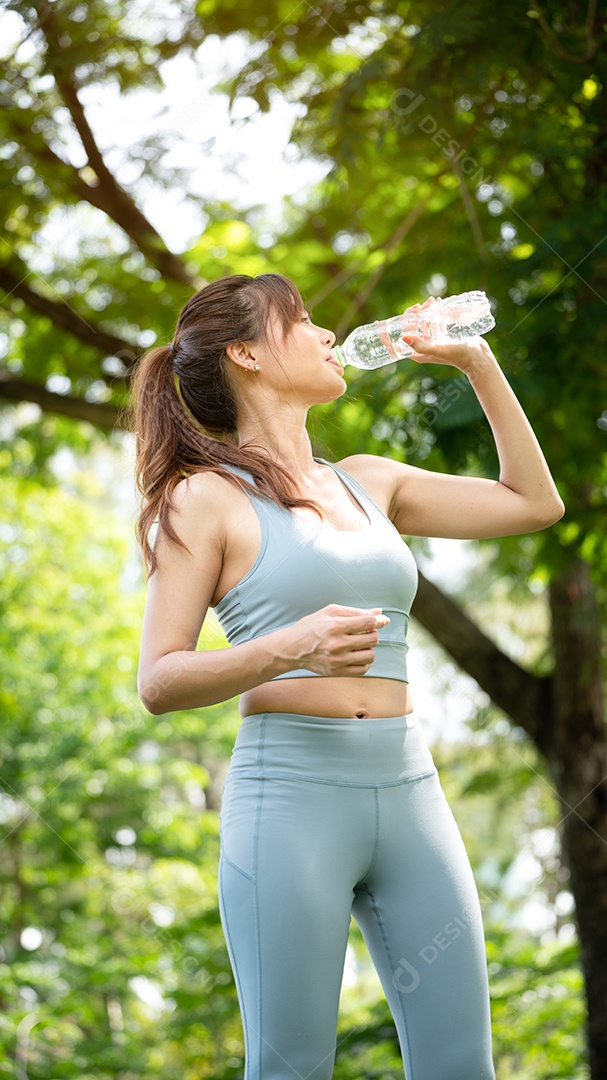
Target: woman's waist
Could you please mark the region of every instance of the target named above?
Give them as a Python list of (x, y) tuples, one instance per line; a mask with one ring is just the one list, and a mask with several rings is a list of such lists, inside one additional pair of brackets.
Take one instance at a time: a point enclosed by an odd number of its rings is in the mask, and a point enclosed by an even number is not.
[(399, 784), (436, 773), (432, 756), (417, 718), (413, 715), (385, 716), (369, 720), (275, 711), (248, 715), (242, 721), (233, 750), (228, 779), (232, 783), (245, 778), (254, 778), (259, 780), (294, 779), (345, 785), (370, 786)]
[(241, 694), (239, 705), (241, 716), (269, 712), (282, 712), (300, 714), (320, 715), (335, 718), (369, 719), (404, 715), (413, 712), (413, 703), (409, 684), (401, 680), (368, 676), (342, 677), (317, 676), (313, 677), (286, 678), (265, 683)]

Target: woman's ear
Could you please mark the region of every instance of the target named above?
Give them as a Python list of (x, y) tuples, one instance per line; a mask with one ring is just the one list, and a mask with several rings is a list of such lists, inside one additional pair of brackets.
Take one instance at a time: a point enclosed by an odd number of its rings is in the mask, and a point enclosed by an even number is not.
[(255, 358), (251, 353), (249, 346), (244, 342), (229, 344), (226, 348), (226, 353), (230, 359), (240, 367), (246, 369), (253, 369), (255, 362)]

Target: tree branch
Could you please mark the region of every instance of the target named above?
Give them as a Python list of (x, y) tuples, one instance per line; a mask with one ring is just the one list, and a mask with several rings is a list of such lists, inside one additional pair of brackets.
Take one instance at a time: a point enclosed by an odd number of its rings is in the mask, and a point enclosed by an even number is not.
[[(0, 266), (0, 287), (8, 294), (23, 300), (30, 308), (48, 317), (54, 325), (70, 332), (80, 340), (107, 354), (117, 356), (122, 359), (127, 369), (135, 362), (140, 347), (99, 329), (82, 316), (70, 305), (62, 301), (53, 301), (34, 291), (26, 282), (25, 278), (19, 279), (5, 266)], [(107, 377), (100, 373), (101, 378)]]
[(488, 260), (488, 253), (477, 213), (458, 160), (452, 160), (452, 168), (458, 179), (460, 194), (471, 229), (475, 245), (480, 259), (482, 263), (486, 264)]
[(381, 247), (385, 250), (386, 256), (384, 260), (368, 278), (353, 300), (350, 306), (341, 319), (335, 331), (336, 339), (340, 342), (356, 315), (383, 275), (389, 264), (389, 257), (407, 235), (424, 211), (434, 192), (433, 190), (425, 199), (419, 201), (399, 224), (387, 241), (372, 250), (377, 250)]
[(32, 110), (15, 107), (9, 108), (7, 103), (5, 118), (6, 122), (17, 142), (38, 162), (44, 162), (52, 171), (49, 181), (53, 182), (53, 192), (57, 194), (57, 179), (61, 178), (67, 189), (79, 199), (90, 202), (90, 193), (95, 191), (81, 177), (77, 168), (59, 156), (48, 144), (41, 134), (32, 127), (35, 116)]
[(583, 63), (593, 58), (596, 52), (596, 43), (593, 37), (593, 31), (596, 12), (596, 0), (589, 0), (586, 22), (586, 52), (582, 55), (575, 55), (570, 53), (561, 45), (537, 0), (531, 0), (531, 7), (536, 14), (539, 22), (545, 33), (552, 51), (561, 58), (573, 63)]
[[(167, 251), (162, 240), (137, 208), (126, 192), (111, 179), (111, 183), (93, 185), (86, 182), (80, 174), (80, 170), (59, 156), (38, 132), (32, 130), (28, 111), (12, 109), (7, 115), (7, 121), (17, 141), (30, 152), (37, 161), (46, 163), (53, 171), (49, 179), (50, 184), (58, 176), (62, 178), (68, 192), (73, 193), (78, 200), (83, 200), (103, 212), (126, 232), (137, 247), (150, 263), (164, 276), (192, 285), (194, 281), (187, 273), (178, 257)], [(114, 191), (123, 193), (118, 207)], [(173, 260), (177, 260), (179, 268), (177, 273)]]
[(140, 210), (126, 190), (120, 186), (106, 165), (78, 96), (76, 84), (61, 52), (58, 42), (60, 35), (57, 25), (55, 12), (49, 4), (45, 4), (41, 13), (39, 25), (47, 44), (47, 61), (58, 88), (69, 111), (87, 156), (89, 165), (94, 171), (99, 182), (97, 186), (85, 185), (91, 203), (104, 211), (118, 224), (163, 276), (193, 286), (194, 280), (179, 257), (168, 250), (162, 238)]
[[(309, 307), (314, 308), (359, 271), (359, 267), (344, 267), (316, 292), (309, 302)], [(389, 239), (369, 249), (368, 255), (383, 248), (388, 252), (394, 250), (405, 236), (415, 222), (410, 222), (408, 215), (399, 225)], [(355, 299), (351, 308), (343, 319), (336, 331), (336, 337), (342, 336), (369, 293), (369, 289), (362, 299), (360, 293)], [(460, 144), (462, 149), (467, 150), (477, 129), (484, 118), (480, 105), (476, 117)], [(387, 259), (374, 273), (371, 289), (375, 286), (387, 267)], [(469, 202), (466, 208), (474, 233), (475, 228), (472, 220), (475, 212), (466, 188)], [(486, 262), (487, 258), (486, 249), (483, 255), (479, 249), (482, 261)], [(498, 87), (505, 83), (505, 76), (498, 81)], [(481, 234), (480, 239), (481, 247), (484, 247), (484, 242)], [(493, 92), (485, 100), (485, 104), (493, 96)], [(431, 196), (429, 196), (422, 205), (423, 209)], [(462, 200), (466, 207), (465, 196), (462, 194)], [(438, 180), (443, 172), (433, 179)]]
[(41, 385), (19, 378), (15, 378), (8, 372), (0, 369), (0, 397), (19, 402), (30, 401), (40, 406), (43, 410), (79, 420), (84, 420), (98, 427), (112, 431), (117, 425), (126, 427), (125, 412), (110, 404), (90, 402), (85, 399), (51, 392)]
[[(466, 215), (470, 225), (473, 238), (480, 260), (485, 270), (488, 259), (488, 253), (476, 209), (459, 162), (461, 157), (461, 153), (449, 160), (458, 181), (460, 194)], [(491, 92), (478, 107), (472, 128), (468, 130), (466, 137), (460, 145), (463, 150), (467, 150), (472, 140), (474, 132), (484, 115), (484, 107), (495, 93), (498, 87), (492, 85)], [(443, 125), (446, 130), (454, 131), (456, 127), (452, 98), (443, 96), (441, 102), (443, 117)], [(444, 85), (449, 85), (448, 72), (443, 72)], [(503, 77), (499, 81), (498, 86), (502, 87)]]
[(455, 602), (420, 572), (418, 591), (413, 605), (412, 614), (461, 667), (518, 726), (522, 727), (541, 749), (545, 741), (542, 720), (550, 711), (551, 677), (538, 677), (526, 671), (502, 652), (478, 627)]

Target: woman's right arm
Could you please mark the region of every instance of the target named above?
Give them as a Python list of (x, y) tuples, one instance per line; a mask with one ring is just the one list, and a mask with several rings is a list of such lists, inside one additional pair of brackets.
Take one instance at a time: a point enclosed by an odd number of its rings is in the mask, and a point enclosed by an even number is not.
[(379, 613), (331, 604), (285, 628), (228, 649), (196, 651), (200, 631), (220, 577), (230, 514), (221, 511), (227, 500), (218, 496), (218, 484), (225, 485), (215, 474), (201, 474), (177, 484), (173, 498), (176, 508), (170, 520), (189, 551), (175, 544), (160, 531), (156, 541), (157, 569), (149, 579), (138, 672), (138, 692), (145, 707), (156, 715), (175, 710), (204, 707), (230, 699), (281, 674), (303, 667), (322, 675), (343, 676), (362, 675), (370, 668), (378, 638), (377, 629), (390, 621)]

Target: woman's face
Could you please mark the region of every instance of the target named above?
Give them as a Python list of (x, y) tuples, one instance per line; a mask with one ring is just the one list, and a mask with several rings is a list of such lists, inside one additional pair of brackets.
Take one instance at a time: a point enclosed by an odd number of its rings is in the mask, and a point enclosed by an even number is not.
[(308, 313), (304, 313), (285, 334), (277, 315), (270, 318), (266, 340), (254, 345), (251, 350), (260, 366), (260, 384), (266, 388), (275, 387), (281, 397), (293, 395), (299, 402), (309, 406), (331, 401), (343, 394), (346, 388), (342, 367), (331, 350), (335, 342), (334, 333), (313, 323)]

